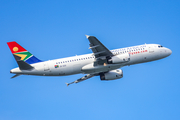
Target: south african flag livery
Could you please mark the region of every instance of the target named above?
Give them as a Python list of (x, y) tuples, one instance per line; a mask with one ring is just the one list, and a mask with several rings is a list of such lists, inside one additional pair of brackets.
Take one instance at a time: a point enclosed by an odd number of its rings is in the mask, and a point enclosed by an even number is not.
[(55, 68), (59, 68), (59, 65), (55, 65)]
[(13, 55), (16, 60), (16, 61), (21, 60), (25, 61), (26, 63), (31, 64), (39, 62), (43, 62), (37, 58), (21, 46), (17, 43), (14, 41), (13, 42), (9, 42), (7, 43)]

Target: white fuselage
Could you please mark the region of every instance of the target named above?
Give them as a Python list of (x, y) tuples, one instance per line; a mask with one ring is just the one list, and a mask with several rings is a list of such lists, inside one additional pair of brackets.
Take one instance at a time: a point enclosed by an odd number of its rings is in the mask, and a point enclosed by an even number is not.
[(145, 44), (143, 45), (135, 46), (131, 47), (116, 49), (110, 51), (116, 56), (121, 55), (128, 55), (129, 57), (129, 61), (127, 62), (101, 65), (94, 67), (93, 64), (96, 58), (95, 58), (94, 54), (88, 54), (77, 56), (70, 57), (52, 60), (32, 64), (30, 65), (34, 67), (34, 69), (30, 71), (28, 70), (21, 70), (18, 68), (12, 69), (11, 72), (12, 73), (30, 75), (50, 76), (62, 76), (75, 74), (82, 73), (87, 74), (105, 72), (123, 67), (124, 66), (130, 65), (147, 62), (157, 60), (168, 56), (173, 52), (169, 49), (161, 46), (157, 44)]

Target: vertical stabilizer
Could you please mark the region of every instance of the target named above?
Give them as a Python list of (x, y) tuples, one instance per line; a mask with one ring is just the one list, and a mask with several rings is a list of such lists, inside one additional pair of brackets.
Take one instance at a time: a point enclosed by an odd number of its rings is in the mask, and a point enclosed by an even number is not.
[(12, 42), (7, 42), (8, 45), (16, 61), (23, 61), (29, 64), (38, 63), (39, 62), (43, 62), (37, 58), (21, 46), (17, 43), (14, 41)]

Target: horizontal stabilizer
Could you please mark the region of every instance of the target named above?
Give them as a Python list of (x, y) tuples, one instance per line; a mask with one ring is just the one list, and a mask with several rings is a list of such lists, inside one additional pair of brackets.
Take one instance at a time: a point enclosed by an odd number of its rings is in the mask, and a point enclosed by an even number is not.
[(22, 74), (17, 74), (12, 77), (11, 78), (11, 79), (17, 77), (21, 75)]
[(27, 63), (22, 60), (18, 60), (20, 61), (17, 61), (18, 65), (21, 70), (30, 70), (34, 68), (35, 67), (33, 67)]

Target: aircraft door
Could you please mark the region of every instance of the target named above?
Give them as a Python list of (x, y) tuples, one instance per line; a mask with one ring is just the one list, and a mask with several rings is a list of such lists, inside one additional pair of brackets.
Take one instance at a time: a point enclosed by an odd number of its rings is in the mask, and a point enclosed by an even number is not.
[(153, 53), (154, 51), (154, 50), (153, 46), (149, 46), (149, 53)]
[(49, 67), (48, 62), (45, 62), (44, 65), (44, 71), (46, 71), (50, 70)]

